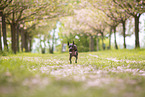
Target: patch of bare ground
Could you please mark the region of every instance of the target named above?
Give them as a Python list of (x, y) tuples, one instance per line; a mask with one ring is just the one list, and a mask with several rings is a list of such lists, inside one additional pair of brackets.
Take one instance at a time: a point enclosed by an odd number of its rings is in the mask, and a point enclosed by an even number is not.
[[(95, 86), (99, 87), (109, 84), (113, 83), (114, 82), (121, 83), (125, 82), (121, 79), (118, 79), (110, 77), (108, 73), (111, 72), (117, 72), (115, 73), (124, 72), (131, 72), (135, 74), (137, 73), (135, 72), (141, 72), (140, 74), (141, 76), (141, 73), (145, 73), (145, 72), (144, 72), (140, 70), (140, 71), (136, 69), (126, 69), (122, 67), (119, 66), (116, 68), (100, 70), (95, 69), (96, 67), (91, 65), (87, 65), (71, 64), (65, 64), (67, 65), (53, 66), (42, 66), (40, 69), (41, 72), (53, 76), (57, 79), (63, 79), (63, 78), (71, 80), (79, 81), (84, 82), (85, 87), (93, 87)], [(134, 84), (134, 81), (130, 81), (130, 83), (133, 82)], [(36, 68), (32, 70), (37, 70)]]
[[(69, 79), (77, 81), (81, 81), (86, 83), (84, 84), (89, 87), (92, 86), (100, 86), (104, 84), (108, 84), (113, 81), (107, 74), (109, 72), (101, 70), (97, 70), (95, 69), (96, 67), (91, 65), (87, 65), (86, 67), (86, 65), (72, 64), (66, 64), (68, 65), (52, 66), (44, 66), (43, 68), (43, 65), (40, 69), (41, 72), (44, 73), (52, 75), (56, 77), (56, 79), (63, 79), (61, 78)], [(34, 70), (36, 70), (35, 68)]]
[(9, 94), (14, 92), (14, 88), (11, 86), (1, 86), (0, 89), (0, 94)]
[[(121, 59), (123, 60), (118, 60), (115, 58), (103, 58), (105, 59), (116, 62), (120, 62), (133, 63), (144, 63), (145, 61), (145, 60), (141, 61), (137, 61), (133, 60), (134, 61), (130, 60), (125, 60)], [(99, 56), (90, 54), (89, 55), (94, 57), (99, 58)]]
[[(124, 72), (130, 72), (134, 74), (135, 75), (145, 76), (145, 71), (138, 69), (133, 69), (129, 68), (130, 66), (129, 64), (127, 67), (123, 66), (119, 66), (116, 68), (107, 68), (109, 67), (106, 68), (108, 71), (117, 73)], [(127, 60), (118, 60), (115, 58), (103, 58), (109, 60), (116, 62), (120, 62), (133, 63), (144, 63), (145, 61), (137, 61), (133, 60), (135, 61)], [(98, 58), (100, 58), (96, 55), (89, 54), (89, 55), (94, 57)]]

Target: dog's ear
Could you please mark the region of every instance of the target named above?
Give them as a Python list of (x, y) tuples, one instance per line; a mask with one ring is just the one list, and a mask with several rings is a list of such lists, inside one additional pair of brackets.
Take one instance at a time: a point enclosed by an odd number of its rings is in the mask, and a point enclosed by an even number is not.
[(73, 44), (74, 46), (74, 42), (73, 40)]
[(68, 45), (69, 47), (69, 43), (68, 41)]

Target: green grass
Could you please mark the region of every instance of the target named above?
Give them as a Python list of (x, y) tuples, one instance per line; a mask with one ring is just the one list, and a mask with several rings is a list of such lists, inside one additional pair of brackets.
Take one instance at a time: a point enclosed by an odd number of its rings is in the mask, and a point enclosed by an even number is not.
[(6, 56), (0, 56), (0, 97), (144, 97), (145, 95), (145, 50), (141, 49), (142, 50), (136, 49), (138, 50), (109, 50), (105, 51), (93, 52), (79, 53), (78, 63), (74, 63), (75, 59), (73, 57), (73, 64), (69, 65), (69, 57), (68, 53), (58, 54), (38, 54), (24, 53), (20, 53), (16, 55), (11, 54)]

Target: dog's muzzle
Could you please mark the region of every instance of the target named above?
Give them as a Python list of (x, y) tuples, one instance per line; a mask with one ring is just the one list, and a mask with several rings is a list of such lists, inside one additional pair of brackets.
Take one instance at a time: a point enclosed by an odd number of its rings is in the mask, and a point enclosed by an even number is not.
[(70, 46), (69, 51), (70, 54), (74, 53), (74, 51), (72, 47), (71, 48)]
[(72, 52), (73, 50), (73, 48), (71, 46), (69, 49), (69, 52)]

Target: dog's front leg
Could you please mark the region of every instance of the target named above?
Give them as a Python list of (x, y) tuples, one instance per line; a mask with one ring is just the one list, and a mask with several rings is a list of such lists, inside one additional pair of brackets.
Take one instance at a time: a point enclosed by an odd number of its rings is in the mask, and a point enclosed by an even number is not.
[(77, 56), (75, 62), (76, 64), (77, 62)]
[(72, 61), (71, 60), (72, 56), (70, 53), (70, 59), (69, 57), (70, 63), (71, 65)]

